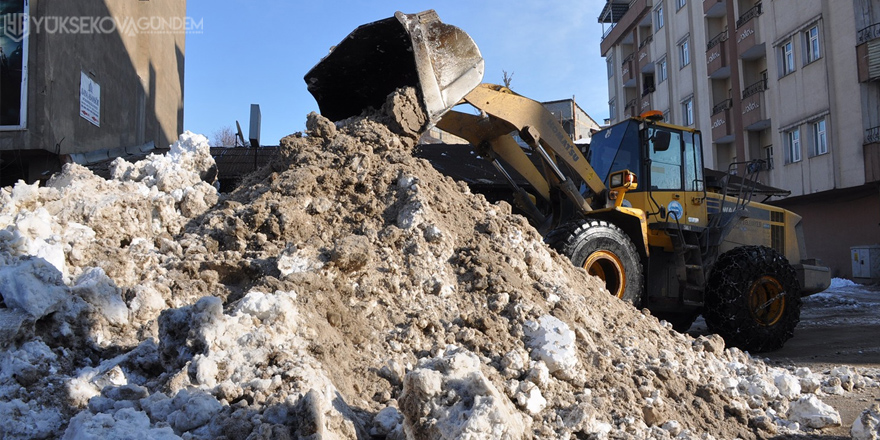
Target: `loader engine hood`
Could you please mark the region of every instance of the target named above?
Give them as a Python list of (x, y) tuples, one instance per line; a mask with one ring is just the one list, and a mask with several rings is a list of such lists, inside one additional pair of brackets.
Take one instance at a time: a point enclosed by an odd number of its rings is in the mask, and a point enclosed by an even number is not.
[(309, 91), (316, 100), (322, 115), (336, 121), (359, 115), (367, 108), (381, 108), (389, 94), (402, 87), (415, 87), (419, 93), (430, 123), (433, 124), (483, 80), (484, 61), (477, 46), (468, 34), (456, 27), (442, 23), (434, 10), (429, 10), (415, 14), (405, 14), (398, 12), (392, 17), (360, 26), (350, 34), (304, 76)]

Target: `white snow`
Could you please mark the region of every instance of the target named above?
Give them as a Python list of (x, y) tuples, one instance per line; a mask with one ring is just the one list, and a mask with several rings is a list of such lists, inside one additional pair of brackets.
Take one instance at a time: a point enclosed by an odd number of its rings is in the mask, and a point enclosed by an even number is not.
[(880, 404), (875, 403), (871, 408), (867, 409), (856, 419), (851, 428), (851, 436), (853, 440), (876, 440), (880, 439)]
[(841, 418), (838, 412), (834, 408), (818, 399), (815, 395), (808, 395), (791, 402), (788, 416), (790, 420), (800, 423), (805, 426), (819, 429), (828, 426), (835, 426), (841, 424)]
[(403, 394), (400, 399), (405, 418), (405, 432), (409, 438), (439, 438), (458, 439), (481, 438), (522, 438), (525, 432), (525, 422), (508, 398), (497, 390), (482, 372), (480, 358), (462, 348), (449, 347), (446, 351), (433, 358), (420, 361), (419, 365), (405, 376)]
[(544, 315), (537, 322), (533, 321), (526, 322), (524, 330), (526, 336), (529, 340), (529, 346), (532, 350), (532, 356), (543, 361), (549, 369), (550, 373), (564, 373), (573, 368), (577, 365), (577, 359), (574, 333), (566, 323), (551, 315)]

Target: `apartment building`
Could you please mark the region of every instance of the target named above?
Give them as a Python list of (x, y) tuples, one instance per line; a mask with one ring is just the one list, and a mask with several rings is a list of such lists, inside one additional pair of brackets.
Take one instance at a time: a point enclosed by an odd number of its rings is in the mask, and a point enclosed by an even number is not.
[[(880, 243), (880, 81), (880, 0), (760, 0), (607, 0), (599, 16), (604, 33), (600, 52), (607, 62), (610, 117), (613, 123), (648, 110), (663, 110), (667, 121), (700, 129), (704, 135), (705, 166), (722, 171), (730, 169), (739, 174), (756, 170), (758, 182), (791, 191), (791, 196), (767, 200), (803, 215), (808, 254), (832, 268), (833, 276), (852, 277), (858, 262), (851, 248)], [(760, 160), (748, 168), (745, 162)]]

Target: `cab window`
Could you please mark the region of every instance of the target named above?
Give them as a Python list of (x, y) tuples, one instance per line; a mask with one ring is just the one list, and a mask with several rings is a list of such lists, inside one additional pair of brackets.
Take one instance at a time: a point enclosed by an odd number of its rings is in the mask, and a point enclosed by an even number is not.
[(684, 132), (682, 135), (684, 143), (684, 155), (685, 191), (703, 191), (703, 179), (700, 135), (692, 132)]
[(655, 190), (682, 190), (682, 136), (680, 132), (653, 129), (649, 129), (649, 156), (651, 160), (650, 167), (650, 187)]

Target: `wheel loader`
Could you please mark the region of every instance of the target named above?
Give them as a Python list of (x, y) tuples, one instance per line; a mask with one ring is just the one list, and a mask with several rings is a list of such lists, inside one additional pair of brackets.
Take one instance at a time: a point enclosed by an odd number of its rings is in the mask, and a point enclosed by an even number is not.
[(781, 349), (799, 321), (802, 297), (825, 290), (830, 284), (830, 271), (806, 256), (800, 217), (792, 212), (752, 200), (757, 183), (753, 175), (733, 185), (731, 173), (710, 181), (704, 173), (701, 133), (697, 130), (664, 123), (658, 111), (621, 121), (594, 134), (585, 152), (575, 145), (554, 116), (539, 103), (502, 86), (482, 83), (484, 60), (472, 38), (461, 29), (441, 22), (433, 10), (412, 14), (396, 13), (393, 17), (359, 26), (308, 72), (304, 78), (324, 117), (337, 121), (362, 114), (365, 109), (381, 107), (387, 95), (402, 87), (415, 87), (430, 124), (467, 140), (511, 186), (512, 203), (525, 215), (550, 246), (593, 275), (602, 279), (609, 293), (670, 322), (677, 330), (686, 331), (701, 313), (710, 331), (720, 334), (729, 345), (755, 352)]

